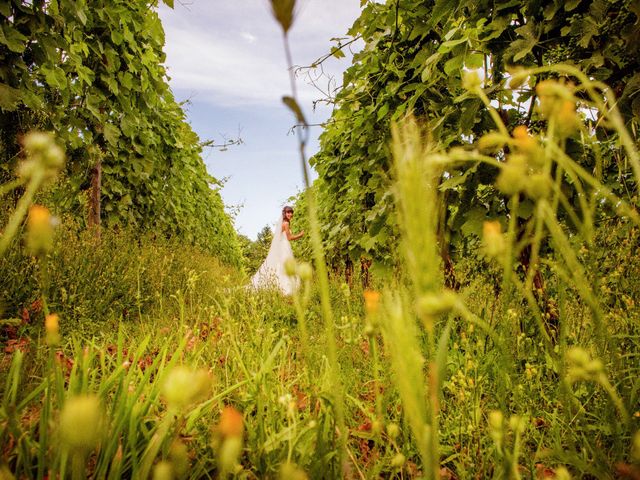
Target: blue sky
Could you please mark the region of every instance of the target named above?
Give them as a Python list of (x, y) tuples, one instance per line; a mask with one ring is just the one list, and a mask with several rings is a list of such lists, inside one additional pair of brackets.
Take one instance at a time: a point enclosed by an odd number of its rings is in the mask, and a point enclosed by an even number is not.
[[(287, 199), (304, 188), (295, 135), (289, 133), (294, 120), (281, 101), (281, 97), (290, 93), (281, 33), (270, 13), (268, 0), (193, 0), (182, 4), (176, 1), (174, 10), (162, 6), (159, 11), (166, 33), (166, 60), (173, 92), (179, 101), (190, 100), (186, 108), (189, 122), (202, 139), (213, 139), (218, 143), (240, 136), (244, 143), (222, 152), (212, 149), (205, 152), (204, 159), (210, 173), (217, 178), (226, 180), (221, 192), (226, 205), (236, 212), (235, 223), (238, 231), (252, 238), (266, 225), (272, 223)], [(332, 37), (343, 37), (360, 13), (360, 0), (298, 0), (296, 20), (290, 34), (293, 61), (297, 65), (308, 65), (330, 50)], [(312, 102), (322, 95), (301, 76), (297, 82), (302, 107), (309, 123), (320, 123), (330, 116), (330, 108), (321, 106), (312, 112)], [(347, 57), (339, 60), (332, 58), (323, 65), (324, 73), (340, 84), (342, 72), (352, 63), (348, 50)], [(307, 150), (308, 157), (317, 151), (320, 128), (315, 126), (310, 133), (311, 142)], [(319, 85), (326, 89), (329, 79), (322, 76)]]

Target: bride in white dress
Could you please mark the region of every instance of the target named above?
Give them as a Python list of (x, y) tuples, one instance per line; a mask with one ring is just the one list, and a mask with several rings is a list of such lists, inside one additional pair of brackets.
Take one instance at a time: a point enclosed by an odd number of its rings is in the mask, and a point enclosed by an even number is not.
[(283, 208), (281, 218), (276, 222), (272, 242), (266, 258), (251, 280), (253, 287), (258, 289), (263, 288), (276, 288), (286, 295), (291, 295), (296, 291), (299, 285), (299, 281), (297, 277), (293, 276), (288, 276), (285, 271), (285, 264), (287, 260), (294, 258), (290, 241), (296, 240), (300, 238), (304, 235), (303, 231), (296, 234), (291, 233), (290, 224), (294, 212), (292, 207), (287, 206)]

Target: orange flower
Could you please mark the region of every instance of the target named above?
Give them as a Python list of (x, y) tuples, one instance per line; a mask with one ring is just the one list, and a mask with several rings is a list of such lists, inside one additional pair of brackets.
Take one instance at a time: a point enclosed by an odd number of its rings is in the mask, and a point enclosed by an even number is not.
[(370, 290), (365, 290), (363, 294), (365, 302), (365, 309), (367, 314), (371, 315), (377, 312), (379, 307), (380, 293), (376, 291)]
[(242, 414), (238, 410), (231, 406), (225, 406), (221, 414), (220, 421), (219, 420), (218, 430), (221, 435), (226, 438), (231, 437), (241, 437), (244, 429)]
[(59, 316), (56, 314), (50, 314), (45, 317), (45, 322), (46, 338), (47, 344), (52, 345), (56, 345), (60, 342), (59, 325)]

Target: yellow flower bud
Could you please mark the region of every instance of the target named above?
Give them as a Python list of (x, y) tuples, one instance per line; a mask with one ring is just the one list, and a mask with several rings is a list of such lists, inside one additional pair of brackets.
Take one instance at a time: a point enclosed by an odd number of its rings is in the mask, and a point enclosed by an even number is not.
[(509, 418), (509, 426), (512, 431), (516, 433), (521, 433), (524, 429), (526, 425), (524, 421), (521, 417), (517, 415), (514, 415)]
[(488, 422), (489, 428), (493, 430), (503, 430), (503, 420), (504, 418), (502, 412), (497, 410), (489, 411)]
[(568, 100), (573, 98), (573, 94), (570, 88), (565, 84), (559, 82), (556, 80), (548, 79), (540, 82), (536, 85), (536, 92), (539, 97), (559, 97), (557, 98)]
[(383, 424), (380, 420), (376, 419), (372, 421), (371, 426), (371, 432), (375, 435), (379, 435), (382, 433), (383, 429)]
[(563, 100), (556, 114), (556, 121), (557, 123), (556, 128), (557, 132), (561, 137), (565, 137), (569, 136), (576, 131), (578, 124), (578, 119), (575, 101), (569, 100)]
[(491, 132), (482, 136), (478, 141), (478, 148), (483, 151), (494, 152), (504, 147), (507, 142), (506, 136), (500, 133), (496, 132)]
[(476, 70), (472, 70), (470, 71), (463, 71), (462, 76), (462, 84), (463, 88), (473, 93), (474, 92), (481, 88), (482, 80), (480, 76)]
[(159, 462), (155, 466), (153, 472), (153, 480), (173, 480), (174, 477), (173, 472), (172, 464), (165, 460)]
[(92, 451), (100, 442), (102, 438), (104, 429), (104, 413), (101, 407), (100, 401), (96, 395), (81, 395), (67, 399), (61, 412), (59, 423), (60, 435), (62, 443), (71, 449), (84, 452)]
[(368, 337), (372, 337), (375, 333), (375, 327), (372, 323), (368, 322), (365, 325), (364, 330), (364, 334)]
[(279, 475), (280, 480), (307, 480), (308, 478), (307, 474), (295, 464), (290, 462), (286, 462), (281, 465)]
[(567, 469), (566, 468), (561, 466), (557, 468), (556, 467), (554, 480), (571, 480), (571, 476)]
[(392, 459), (391, 462), (391, 466), (394, 468), (400, 468), (404, 465), (406, 461), (406, 457), (401, 453), (397, 453)]
[(400, 429), (398, 425), (394, 423), (389, 423), (386, 428), (387, 434), (391, 439), (393, 439), (397, 438), (400, 434)]
[(585, 365), (585, 371), (589, 374), (593, 375), (604, 372), (604, 366), (601, 360), (599, 359), (593, 359)]
[(540, 100), (539, 106), (539, 110), (542, 116), (547, 119), (555, 119), (556, 125), (556, 133), (561, 137), (566, 137), (570, 135), (577, 129), (578, 123), (578, 118), (576, 108), (576, 100), (573, 94), (572, 90), (569, 86), (553, 80), (546, 80), (541, 82), (537, 85), (536, 90)]
[(297, 264), (295, 260), (296, 259), (290, 258), (288, 259), (287, 259), (284, 265), (285, 269), (285, 273), (289, 276), (295, 276), (297, 272)]
[(169, 407), (181, 410), (198, 401), (206, 397), (211, 388), (211, 378), (208, 372), (201, 370), (194, 371), (186, 366), (177, 366), (170, 371), (166, 377), (162, 389), (163, 395)]
[(503, 426), (504, 419), (503, 415), (501, 411), (494, 410), (489, 412), (488, 419), (488, 423), (489, 433), (492, 438), (497, 445), (501, 445), (504, 433), (504, 424)]
[(60, 343), (61, 338), (59, 332), (59, 316), (56, 314), (50, 314), (45, 317), (45, 322), (46, 340), (47, 344), (52, 345), (56, 345)]
[(506, 195), (513, 195), (520, 192), (525, 188), (527, 181), (527, 160), (525, 156), (517, 154), (511, 154), (505, 164), (503, 165), (496, 181), (496, 187)]
[(218, 462), (220, 470), (219, 478), (225, 478), (227, 474), (233, 472), (237, 464), (237, 461), (242, 451), (242, 436), (233, 436), (224, 439), (218, 451)]
[(528, 133), (527, 129), (523, 124), (514, 129), (513, 134), (513, 143), (517, 152), (526, 156), (528, 165), (535, 169), (543, 167), (545, 161), (544, 152), (540, 144), (536, 138)]
[(543, 173), (535, 173), (529, 176), (525, 189), (528, 196), (535, 201), (546, 198), (550, 195), (552, 183), (548, 175)]
[(483, 244), (485, 253), (490, 257), (498, 257), (506, 250), (506, 242), (501, 230), (501, 226), (499, 221), (485, 221), (483, 224)]
[(575, 366), (584, 368), (591, 361), (590, 356), (583, 348), (579, 347), (572, 347), (567, 350), (566, 355), (566, 360), (571, 366)]
[(54, 229), (51, 215), (48, 209), (40, 205), (32, 205), (29, 210), (27, 221), (27, 235), (26, 239), (27, 247), (32, 254), (36, 255), (50, 251), (53, 247), (53, 243)]
[(189, 471), (190, 463), (188, 450), (186, 445), (181, 440), (175, 440), (171, 446), (169, 451), (169, 455), (171, 462), (173, 471), (181, 478), (186, 476)]
[(380, 293), (376, 291), (370, 290), (365, 290), (363, 293), (365, 304), (365, 310), (367, 314), (372, 315), (378, 311), (380, 298)]
[(312, 272), (313, 274), (312, 268), (310, 264), (306, 262), (302, 262), (298, 267), (298, 274), (300, 278), (304, 281), (309, 281), (312, 277)]
[(452, 290), (444, 290), (439, 293), (432, 293), (426, 294), (419, 298), (416, 305), (418, 313), (425, 316), (434, 316), (448, 313), (450, 311), (454, 308), (457, 302), (457, 296)]
[(20, 176), (29, 177), (39, 170), (47, 177), (53, 176), (57, 171), (63, 167), (65, 159), (65, 155), (63, 151), (55, 142), (53, 134), (42, 132), (30, 132), (23, 137), (21, 141), (28, 159), (20, 166)]

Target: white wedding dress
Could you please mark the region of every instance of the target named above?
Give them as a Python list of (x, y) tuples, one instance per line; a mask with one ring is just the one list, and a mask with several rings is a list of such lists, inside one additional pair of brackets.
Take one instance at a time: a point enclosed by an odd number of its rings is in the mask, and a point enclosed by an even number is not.
[(283, 229), (283, 221), (281, 217), (275, 225), (273, 238), (266, 258), (252, 278), (251, 282), (254, 288), (258, 289), (267, 288), (274, 288), (279, 290), (286, 295), (291, 295), (299, 288), (299, 279), (295, 276), (288, 276), (285, 271), (285, 262), (290, 259), (294, 258), (291, 245)]

